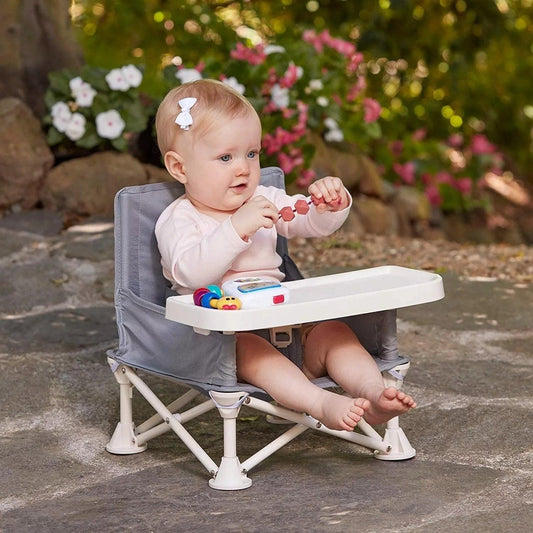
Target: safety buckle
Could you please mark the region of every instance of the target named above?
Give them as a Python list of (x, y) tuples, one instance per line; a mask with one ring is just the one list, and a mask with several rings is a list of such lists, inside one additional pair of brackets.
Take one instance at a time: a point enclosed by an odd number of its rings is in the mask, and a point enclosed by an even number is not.
[(285, 348), (291, 344), (293, 336), (292, 333), (294, 328), (299, 328), (301, 325), (292, 325), (288, 326), (282, 326), (278, 327), (270, 328), (270, 341), (272, 345), (278, 348)]

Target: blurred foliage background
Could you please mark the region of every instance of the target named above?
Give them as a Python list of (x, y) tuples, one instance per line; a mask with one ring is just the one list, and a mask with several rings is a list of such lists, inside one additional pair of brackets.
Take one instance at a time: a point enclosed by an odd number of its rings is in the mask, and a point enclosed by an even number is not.
[[(423, 127), (430, 138), (443, 139), (454, 133), (463, 133), (467, 136), (482, 132), (507, 156), (507, 163), (522, 179), (531, 184), (533, 109), (531, 75), (533, 71), (532, 0), (275, 0), (241, 1), (201, 0), (71, 0), (71, 15), (88, 64), (111, 68), (128, 63), (143, 64), (145, 74), (142, 89), (155, 97), (164, 90), (162, 69), (173, 61), (200, 62), (206, 53), (227, 57), (236, 40), (245, 40), (252, 44), (300, 39), (304, 29), (329, 30), (331, 34), (354, 42), (368, 62), (368, 94), (381, 102), (383, 135), (389, 139), (402, 139)], [(393, 60), (400, 68), (383, 73)]]

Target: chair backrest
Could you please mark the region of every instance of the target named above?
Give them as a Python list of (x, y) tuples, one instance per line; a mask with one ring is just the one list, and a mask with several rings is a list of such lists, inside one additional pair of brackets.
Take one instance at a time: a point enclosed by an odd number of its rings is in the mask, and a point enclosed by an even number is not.
[[(108, 352), (109, 356), (117, 361), (142, 369), (175, 378), (204, 391), (209, 387), (231, 387), (236, 383), (235, 360), (235, 336), (214, 332), (206, 336), (197, 334), (188, 326), (167, 320), (165, 316), (165, 300), (171, 293), (168, 281), (163, 277), (160, 256), (155, 235), (155, 225), (159, 216), (168, 205), (183, 193), (183, 186), (177, 182), (171, 182), (128, 187), (118, 192), (115, 199), (115, 304), (119, 343), (117, 348)], [(288, 256), (286, 239), (278, 238), (278, 252), (284, 261), (281, 267), (288, 275), (288, 279), (299, 279), (301, 275)], [(261, 170), (261, 184), (284, 188), (284, 175), (280, 168), (270, 167)]]
[[(157, 219), (164, 209), (184, 192), (183, 185), (176, 181), (138, 186), (127, 187), (118, 192), (115, 201), (115, 242), (116, 276), (115, 285), (117, 289), (126, 288), (144, 300), (163, 306), (168, 293), (169, 284), (162, 275), (159, 252), (154, 232)], [(278, 167), (268, 167), (261, 170), (261, 184), (285, 188), (284, 173)], [(278, 248), (283, 258), (287, 253), (286, 240), (280, 238)]]

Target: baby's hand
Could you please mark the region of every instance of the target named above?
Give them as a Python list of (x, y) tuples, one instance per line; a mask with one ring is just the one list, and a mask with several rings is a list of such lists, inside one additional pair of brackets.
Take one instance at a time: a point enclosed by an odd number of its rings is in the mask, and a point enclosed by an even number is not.
[(231, 217), (232, 224), (239, 236), (246, 241), (261, 228), (272, 228), (278, 219), (278, 210), (274, 204), (264, 197), (259, 195), (252, 198), (238, 209)]
[(309, 186), (308, 191), (316, 208), (319, 213), (323, 213), (326, 211), (339, 211), (346, 208), (351, 203), (347, 192), (340, 178), (328, 176), (314, 182)]

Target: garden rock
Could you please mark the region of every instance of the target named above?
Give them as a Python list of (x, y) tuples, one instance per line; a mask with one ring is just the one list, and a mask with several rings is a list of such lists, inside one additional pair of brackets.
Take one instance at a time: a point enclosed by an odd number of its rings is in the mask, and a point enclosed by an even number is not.
[(364, 227), (367, 232), (379, 235), (398, 235), (398, 217), (393, 208), (390, 207), (378, 199), (364, 196), (358, 196), (354, 202), (354, 207)]
[(41, 199), (45, 207), (74, 215), (84, 216), (94, 214), (112, 215), (114, 196), (122, 187), (146, 184), (149, 179), (149, 174), (145, 166), (131, 155), (112, 152), (102, 152), (84, 158), (80, 158), (65, 162), (52, 169), (46, 179), (41, 194)]
[(344, 185), (351, 191), (356, 191), (366, 195), (384, 198), (384, 188), (383, 181), (378, 172), (376, 167), (372, 161), (362, 154), (355, 151), (351, 145), (351, 150), (337, 148), (325, 144), (321, 137), (317, 136), (313, 136), (312, 141), (316, 149), (315, 155), (312, 162), (312, 167), (319, 177), (330, 176), (337, 176), (342, 177)]
[(8, 97), (0, 100), (0, 145), (2, 149), (0, 153), (0, 211), (17, 204), (24, 209), (29, 209), (37, 204), (39, 197), (39, 189), (47, 173), (54, 163), (54, 158), (42, 133), (40, 123), (27, 106), (20, 99)]
[(161, 182), (168, 181), (172, 182), (174, 179), (167, 171), (166, 169), (162, 168), (149, 164), (145, 164), (144, 167), (148, 176), (147, 181), (149, 183), (157, 183)]
[(398, 216), (399, 228), (399, 235), (404, 236), (419, 235), (429, 221), (431, 210), (431, 206), (425, 195), (412, 187), (408, 187), (402, 186), (397, 189), (392, 201), (392, 204)]

